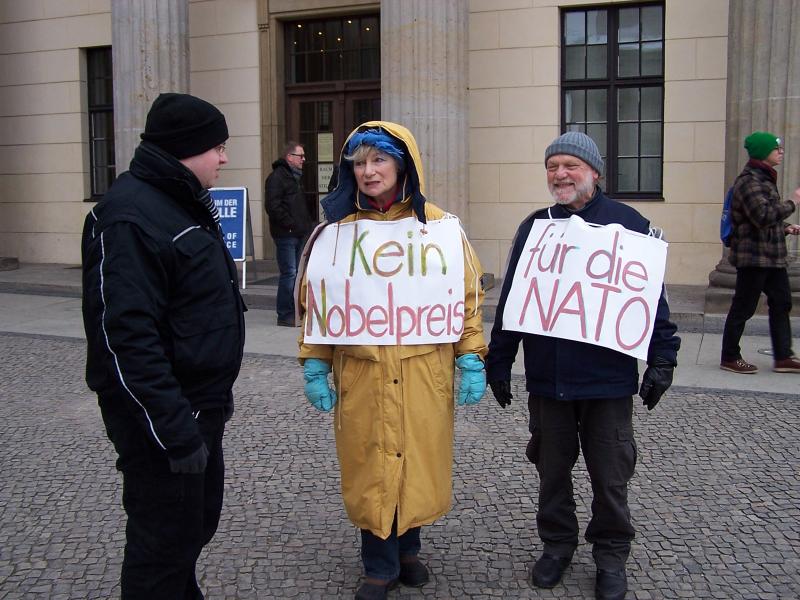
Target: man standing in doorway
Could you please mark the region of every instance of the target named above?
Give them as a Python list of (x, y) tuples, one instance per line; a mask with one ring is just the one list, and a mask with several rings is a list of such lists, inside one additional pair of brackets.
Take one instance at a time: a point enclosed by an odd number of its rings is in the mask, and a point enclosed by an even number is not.
[(305, 196), (301, 182), (302, 172), (305, 155), (303, 146), (294, 141), (289, 141), (284, 147), (282, 157), (272, 163), (273, 171), (267, 178), (265, 184), (265, 206), (269, 219), (270, 232), (276, 245), (276, 257), (280, 274), (279, 278), (277, 298), (277, 325), (295, 327), (295, 310), (293, 294), (296, 275), (304, 240), (311, 230), (312, 220), (307, 210)]

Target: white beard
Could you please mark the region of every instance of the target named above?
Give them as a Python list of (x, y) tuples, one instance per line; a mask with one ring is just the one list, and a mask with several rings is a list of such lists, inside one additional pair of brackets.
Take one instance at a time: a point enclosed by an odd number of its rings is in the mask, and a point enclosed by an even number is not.
[(555, 185), (549, 185), (548, 187), (554, 202), (560, 205), (569, 205), (580, 199), (587, 201), (593, 196), (595, 184), (594, 177), (592, 172), (588, 172), (583, 180), (574, 182), (575, 186), (572, 192), (566, 197), (561, 194)]

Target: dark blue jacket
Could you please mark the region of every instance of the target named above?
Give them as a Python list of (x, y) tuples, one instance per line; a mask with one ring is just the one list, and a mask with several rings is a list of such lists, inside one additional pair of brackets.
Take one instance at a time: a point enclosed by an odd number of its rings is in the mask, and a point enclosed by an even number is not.
[[(533, 395), (562, 400), (572, 400), (625, 397), (635, 394), (638, 388), (638, 367), (636, 358), (607, 348), (581, 342), (502, 329), (504, 308), (518, 261), (535, 219), (548, 218), (548, 209), (552, 218), (568, 218), (575, 213), (587, 222), (602, 225), (617, 223), (632, 231), (648, 234), (649, 222), (633, 208), (608, 198), (598, 187), (593, 199), (577, 212), (571, 212), (559, 205), (537, 211), (520, 224), (512, 248), (492, 330), (486, 365), (488, 381), (509, 380), (512, 366), (521, 340), (523, 346), (527, 391)], [(680, 339), (676, 334), (677, 327), (669, 320), (669, 308), (663, 292), (657, 310), (653, 332), (648, 351), (648, 363), (657, 356), (676, 366)]]
[(192, 413), (204, 409), (223, 409), (227, 415), (233, 412), (232, 388), (242, 361), (244, 341), (244, 305), (239, 292), (237, 271), (216, 223), (197, 197), (204, 192), (195, 175), (174, 158), (144, 141), (137, 149), (129, 172), (122, 173), (86, 218), (82, 240), (83, 274), (83, 315), (87, 341), (87, 383), (97, 394), (109, 435), (114, 440), (116, 426), (136, 429), (145, 443), (160, 448), (171, 458), (185, 457), (204, 443)]

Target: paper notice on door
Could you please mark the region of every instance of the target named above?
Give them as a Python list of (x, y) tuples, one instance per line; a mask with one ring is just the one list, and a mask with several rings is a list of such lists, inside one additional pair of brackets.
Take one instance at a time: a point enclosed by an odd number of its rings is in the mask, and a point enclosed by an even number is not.
[(317, 167), (318, 171), (318, 180), (317, 178), (318, 187), (317, 191), (321, 193), (327, 193), (329, 184), (333, 171), (333, 163), (318, 163)]
[(317, 158), (318, 162), (334, 162), (333, 143), (333, 132), (319, 132), (317, 135)]

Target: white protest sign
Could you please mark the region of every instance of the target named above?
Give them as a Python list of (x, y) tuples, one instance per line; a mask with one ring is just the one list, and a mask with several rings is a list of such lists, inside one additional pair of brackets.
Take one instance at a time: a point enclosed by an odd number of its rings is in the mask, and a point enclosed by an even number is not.
[(464, 272), (461, 230), (458, 218), (451, 217), (423, 224), (414, 218), (391, 221), (362, 220), (326, 226), (314, 242), (307, 268), (306, 314), (304, 325), (304, 342), (311, 344), (407, 345), (452, 342), (460, 339), (464, 326)]
[(589, 224), (575, 214), (570, 219), (539, 219), (535, 220), (520, 257), (505, 307), (503, 318), (504, 329), (574, 340), (606, 347), (645, 360), (663, 282), (667, 252), (667, 242), (629, 230), (617, 224), (602, 226)]

